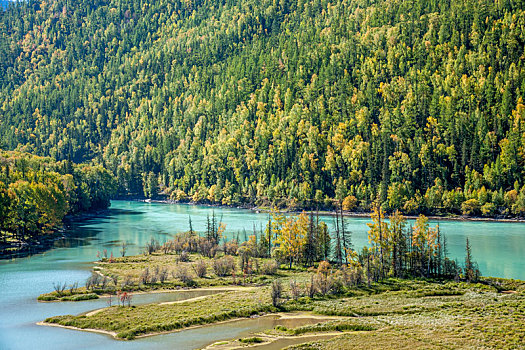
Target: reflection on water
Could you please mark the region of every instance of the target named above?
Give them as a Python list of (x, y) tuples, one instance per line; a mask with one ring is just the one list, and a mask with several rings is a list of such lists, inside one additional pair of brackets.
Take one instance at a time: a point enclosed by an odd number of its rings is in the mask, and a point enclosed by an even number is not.
[[(131, 342), (117, 341), (103, 335), (49, 327), (38, 327), (35, 323), (53, 315), (77, 314), (106, 306), (105, 299), (73, 303), (38, 303), (35, 298), (40, 294), (51, 291), (54, 282), (78, 283), (82, 286), (90, 274), (91, 262), (97, 259), (97, 252), (107, 249), (109, 254), (119, 256), (120, 242), (128, 242), (127, 255), (133, 255), (141, 252), (148, 241), (153, 237), (162, 243), (175, 233), (188, 230), (188, 220), (191, 215), (194, 230), (205, 232), (207, 217), (213, 212), (227, 224), (226, 237), (231, 238), (245, 229), (250, 233), (254, 225), (258, 228), (266, 224), (267, 214), (238, 209), (185, 205), (170, 205), (124, 201), (113, 201), (111, 209), (106, 214), (71, 223), (67, 229), (67, 237), (56, 241), (53, 249), (29, 257), (0, 262), (0, 349), (23, 349), (34, 348), (36, 343), (40, 349), (69, 349), (73, 348), (94, 349), (120, 348), (125, 349), (188, 349), (203, 346), (216, 340), (239, 337), (242, 332), (252, 332), (253, 327), (272, 328), (276, 325), (267, 324), (261, 319), (244, 321), (230, 325), (224, 324), (177, 333), (139, 339)], [(472, 252), (483, 274), (511, 278), (525, 279), (525, 224), (482, 222), (461, 222), (445, 221), (440, 223), (441, 232), (447, 235), (449, 255), (460, 262), (464, 260), (465, 238), (469, 237), (472, 247)], [(352, 233), (352, 243), (357, 250), (367, 244), (367, 218), (347, 218), (347, 227)], [(333, 217), (323, 217), (329, 226), (333, 226)]]

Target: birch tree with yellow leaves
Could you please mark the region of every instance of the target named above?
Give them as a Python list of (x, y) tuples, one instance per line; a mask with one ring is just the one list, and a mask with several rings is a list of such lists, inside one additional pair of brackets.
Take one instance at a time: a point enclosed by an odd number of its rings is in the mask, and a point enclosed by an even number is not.
[(276, 253), (289, 262), (290, 270), (294, 262), (300, 261), (305, 243), (308, 230), (309, 221), (306, 214), (302, 213), (297, 217), (292, 217), (288, 218), (280, 225), (275, 228), (277, 237), (275, 241), (276, 247)]

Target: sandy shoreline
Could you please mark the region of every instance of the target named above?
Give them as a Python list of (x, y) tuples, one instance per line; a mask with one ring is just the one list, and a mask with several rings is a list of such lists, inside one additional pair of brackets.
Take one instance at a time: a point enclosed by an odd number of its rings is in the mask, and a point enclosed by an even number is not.
[(45, 321), (41, 321), (36, 323), (37, 325), (42, 326), (47, 326), (56, 327), (74, 330), (90, 332), (94, 333), (98, 333), (112, 336), (113, 338), (118, 339), (120, 339), (116, 337), (118, 333), (98, 329), (84, 328), (86, 329), (71, 326), (67, 326), (53, 323), (43, 322)]

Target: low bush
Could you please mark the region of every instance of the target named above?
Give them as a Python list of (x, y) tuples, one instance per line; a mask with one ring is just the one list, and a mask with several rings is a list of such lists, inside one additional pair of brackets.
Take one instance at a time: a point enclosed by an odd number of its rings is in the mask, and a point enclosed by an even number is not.
[(48, 294), (43, 294), (37, 297), (38, 302), (39, 301), (79, 301), (97, 299), (100, 297), (98, 295), (94, 293), (82, 294), (77, 294), (65, 296), (58, 296), (54, 293), (50, 293)]
[(38, 302), (39, 301), (54, 301), (60, 299), (57, 296), (49, 294), (44, 294), (37, 297)]
[(88, 293), (90, 294), (79, 294), (71, 296), (67, 296), (60, 299), (63, 301), (81, 301), (88, 300), (99, 299), (99, 297), (98, 295), (93, 293)]
[(277, 280), (272, 283), (271, 295), (272, 303), (272, 305), (275, 307), (279, 306), (281, 302), (282, 290), (282, 286), (281, 281)]
[(197, 277), (201, 278), (205, 277), (207, 272), (207, 268), (206, 264), (203, 260), (199, 260), (198, 262), (193, 265), (193, 268)]
[(220, 277), (231, 275), (232, 273), (235, 269), (235, 262), (233, 257), (228, 255), (224, 256), (224, 257), (216, 259), (213, 260), (213, 269), (216, 275)]
[(274, 260), (267, 260), (269, 261), (264, 261), (261, 265), (259, 270), (261, 274), (268, 275), (273, 275), (277, 273), (278, 267), (278, 263)]
[(258, 337), (251, 337), (249, 338), (243, 338), (238, 340), (242, 343), (249, 344), (261, 343), (265, 341), (262, 338)]
[(190, 273), (186, 267), (182, 265), (178, 265), (175, 269), (173, 273), (174, 277), (178, 279), (185, 284), (190, 284), (194, 281)]
[(293, 335), (298, 335), (308, 333), (318, 332), (337, 331), (371, 331), (377, 328), (368, 325), (364, 325), (349, 323), (336, 323), (330, 322), (328, 323), (320, 323), (313, 325), (309, 325), (287, 330), (286, 332)]

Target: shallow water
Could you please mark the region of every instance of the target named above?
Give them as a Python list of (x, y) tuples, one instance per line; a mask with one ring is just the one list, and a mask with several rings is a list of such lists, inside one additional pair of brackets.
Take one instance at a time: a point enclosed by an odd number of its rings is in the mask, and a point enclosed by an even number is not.
[[(51, 316), (66, 314), (76, 314), (105, 306), (105, 299), (73, 303), (37, 303), (36, 298), (39, 294), (51, 291), (54, 282), (83, 283), (90, 274), (91, 263), (103, 249), (118, 256), (121, 241), (129, 242), (128, 255), (138, 254), (153, 236), (161, 242), (170, 239), (172, 234), (188, 230), (188, 218), (190, 214), (195, 231), (205, 231), (207, 215), (213, 212), (226, 224), (227, 237), (231, 238), (239, 234), (241, 240), (252, 232), (254, 224), (258, 229), (266, 224), (267, 214), (247, 210), (186, 205), (172, 205), (123, 201), (114, 201), (109, 214), (77, 223), (68, 229), (68, 238), (56, 242), (55, 248), (43, 253), (29, 257), (0, 262), (0, 349), (59, 349), (82, 348), (90, 349), (115, 348), (190, 349), (200, 347), (216, 340), (237, 337), (253, 324), (247, 321), (231, 326), (217, 325), (214, 331), (205, 331), (208, 327), (166, 335), (145, 338), (129, 342), (117, 341), (103, 335), (49, 327), (38, 326), (34, 323)], [(525, 223), (467, 222), (442, 221), (440, 225), (442, 232), (447, 235), (449, 255), (463, 262), (465, 241), (468, 235), (472, 246), (472, 252), (483, 274), (509, 278), (525, 279)], [(367, 218), (347, 218), (348, 228), (353, 233), (352, 237), (355, 248), (360, 248), (367, 243)], [(326, 216), (327, 223), (331, 226), (334, 219)]]

